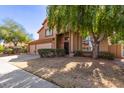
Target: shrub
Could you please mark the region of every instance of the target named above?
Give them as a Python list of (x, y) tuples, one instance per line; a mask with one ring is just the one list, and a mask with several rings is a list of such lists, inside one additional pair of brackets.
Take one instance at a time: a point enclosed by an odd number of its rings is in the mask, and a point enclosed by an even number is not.
[(74, 56), (83, 57), (91, 57), (92, 56), (92, 52), (88, 51), (81, 51), (79, 50), (74, 52)]
[(41, 58), (42, 57), (54, 57), (58, 56), (58, 57), (66, 55), (65, 54), (64, 49), (39, 49), (38, 52)]
[(12, 52), (15, 54), (23, 53), (27, 53), (27, 47), (21, 46), (23, 47), (19, 47), (11, 48), (15, 51)]
[(75, 51), (74, 52), (74, 56), (78, 56), (79, 57), (83, 56), (83, 52), (79, 50)]
[(5, 54), (14, 54), (14, 49), (10, 48), (5, 48), (4, 51)]
[(92, 52), (90, 51), (83, 51), (83, 55), (82, 53), (83, 57), (92, 57)]
[(1, 54), (4, 50), (4, 46), (0, 45), (0, 52)]
[(6, 54), (16, 54), (23, 53), (27, 53), (28, 49), (27, 51), (27, 47), (21, 46), (23, 47), (8, 47), (4, 48), (4, 49), (3, 53)]
[(11, 49), (15, 50), (14, 51), (14, 54), (20, 53), (21, 52), (21, 48), (17, 47)]
[(56, 49), (56, 56), (61, 57), (61, 56), (65, 56), (65, 50), (63, 49)]
[(21, 47), (21, 49), (20, 53), (27, 53), (28, 52), (27, 47), (23, 47), (25, 46)]
[[(86, 51), (82, 51), (78, 50), (79, 51), (74, 51), (74, 56), (79, 57), (92, 57), (92, 52), (88, 51), (90, 52)], [(111, 60), (114, 60), (115, 57), (114, 54), (107, 52), (100, 52), (99, 54), (99, 58)]]
[(100, 52), (99, 54), (99, 58), (107, 59), (110, 60), (114, 60), (115, 57), (114, 54), (113, 54), (109, 52)]

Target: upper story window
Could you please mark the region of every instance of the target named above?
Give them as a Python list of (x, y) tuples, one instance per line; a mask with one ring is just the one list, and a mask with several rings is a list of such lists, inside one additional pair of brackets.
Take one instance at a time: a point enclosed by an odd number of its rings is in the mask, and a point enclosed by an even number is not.
[(52, 36), (53, 34), (52, 30), (49, 30), (49, 28), (46, 28), (45, 31), (45, 36)]

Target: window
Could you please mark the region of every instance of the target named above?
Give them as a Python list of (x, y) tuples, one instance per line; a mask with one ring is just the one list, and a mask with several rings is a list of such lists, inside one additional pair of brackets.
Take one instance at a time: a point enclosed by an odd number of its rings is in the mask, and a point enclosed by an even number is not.
[(46, 28), (45, 31), (45, 36), (51, 36), (53, 34), (51, 29), (50, 31), (49, 28)]
[(124, 46), (122, 46), (122, 57), (124, 57)]
[(83, 38), (82, 46), (82, 50), (85, 51), (92, 51), (93, 49), (92, 45), (91, 41), (92, 43), (92, 38), (89, 36), (85, 38)]

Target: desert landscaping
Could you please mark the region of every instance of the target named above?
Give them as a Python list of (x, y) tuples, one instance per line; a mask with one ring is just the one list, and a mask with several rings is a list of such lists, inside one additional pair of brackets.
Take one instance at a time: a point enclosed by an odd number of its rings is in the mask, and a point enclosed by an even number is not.
[(23, 62), (11, 62), (11, 64), (23, 69), (36, 75), (39, 77), (43, 78), (56, 84), (62, 87), (69, 87), (67, 88), (76, 87), (81, 87), (85, 88), (90, 87), (94, 88), (95, 87), (124, 87), (124, 69), (121, 67), (120, 67), (112, 61), (104, 60), (100, 59), (98, 60), (94, 60), (91, 58), (81, 57), (65, 58), (62, 57), (58, 58), (40, 58), (27, 61)]

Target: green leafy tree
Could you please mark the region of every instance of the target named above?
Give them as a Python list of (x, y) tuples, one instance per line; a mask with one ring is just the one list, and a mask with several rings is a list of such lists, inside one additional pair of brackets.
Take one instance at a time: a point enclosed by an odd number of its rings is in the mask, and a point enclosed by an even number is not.
[(22, 27), (23, 26), (14, 21), (10, 19), (6, 19), (5, 21), (4, 19), (4, 25), (3, 23), (0, 27), (0, 36), (2, 40), (5, 40), (3, 41), (7, 43), (11, 42), (15, 45), (13, 46), (17, 46), (19, 42), (20, 43), (27, 43), (31, 40), (30, 35), (26, 33), (24, 28)]
[(2, 45), (0, 45), (0, 53), (4, 51), (4, 46)]
[(117, 34), (115, 33), (111, 38), (112, 45), (113, 44), (124, 44), (124, 32), (120, 32)]
[(5, 28), (4, 29), (1, 25), (0, 28), (0, 41), (4, 40), (5, 38), (9, 36), (7, 29), (6, 31)]
[(99, 48), (99, 46), (100, 42), (109, 37), (113, 36), (114, 34), (123, 33), (124, 27), (124, 6), (95, 6), (83, 5), (77, 6), (79, 5), (74, 6), (70, 5), (72, 6), (63, 5), (65, 6), (48, 6), (47, 10), (48, 16), (49, 25), (50, 29), (56, 29), (58, 32), (63, 31), (70, 31), (79, 32), (82, 36), (86, 36), (90, 35), (91, 36), (93, 40), (92, 39), (93, 53), (93, 57), (94, 59), (98, 58)]

